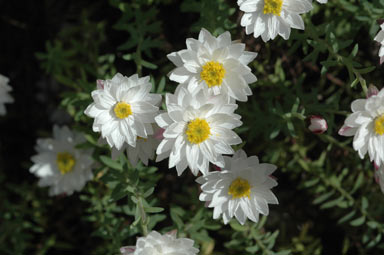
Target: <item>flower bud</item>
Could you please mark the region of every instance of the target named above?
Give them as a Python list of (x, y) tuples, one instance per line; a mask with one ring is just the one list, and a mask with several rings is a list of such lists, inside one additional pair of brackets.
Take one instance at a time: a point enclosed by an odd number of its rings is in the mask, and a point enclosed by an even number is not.
[(370, 96), (376, 95), (380, 92), (379, 91), (377, 87), (371, 84), (370, 84), (368, 88), (367, 94), (367, 98), (372, 97)]
[(328, 126), (326, 121), (323, 117), (315, 115), (311, 115), (309, 118), (310, 122), (310, 124), (308, 128), (310, 131), (316, 134), (321, 134), (325, 132), (327, 130)]

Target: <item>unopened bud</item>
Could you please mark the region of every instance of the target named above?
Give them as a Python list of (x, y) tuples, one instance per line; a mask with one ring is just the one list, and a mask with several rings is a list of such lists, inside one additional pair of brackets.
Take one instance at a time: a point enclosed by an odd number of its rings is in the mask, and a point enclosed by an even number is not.
[(310, 120), (310, 124), (308, 128), (310, 131), (316, 134), (321, 134), (325, 132), (328, 128), (327, 122), (326, 121), (323, 117), (315, 115), (311, 115), (309, 118)]
[(376, 95), (380, 92), (379, 91), (377, 87), (371, 84), (370, 84), (368, 88), (367, 94), (367, 98), (372, 97), (370, 96)]

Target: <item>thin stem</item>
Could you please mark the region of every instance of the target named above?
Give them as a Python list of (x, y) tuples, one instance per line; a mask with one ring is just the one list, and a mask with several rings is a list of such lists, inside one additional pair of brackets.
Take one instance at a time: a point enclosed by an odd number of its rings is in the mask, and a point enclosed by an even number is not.
[(138, 198), (138, 202), (137, 205), (139, 208), (141, 216), (141, 225), (144, 237), (148, 235), (147, 216), (145, 212), (142, 200), (142, 198), (139, 194), (137, 197)]

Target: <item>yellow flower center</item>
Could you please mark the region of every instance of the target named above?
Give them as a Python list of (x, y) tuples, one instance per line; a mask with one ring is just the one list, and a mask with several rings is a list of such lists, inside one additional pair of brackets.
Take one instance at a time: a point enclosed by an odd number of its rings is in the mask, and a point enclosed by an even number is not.
[(61, 152), (63, 153), (58, 153), (57, 156), (56, 162), (60, 172), (64, 175), (65, 174), (72, 171), (74, 166), (76, 162), (75, 159), (70, 153), (66, 152)]
[(205, 81), (209, 88), (213, 86), (221, 86), (224, 77), (226, 72), (222, 64), (214, 61), (208, 61), (202, 68), (202, 70), (200, 74), (201, 79)]
[(283, 0), (264, 0), (264, 14), (271, 14), (275, 15), (280, 16), (281, 10), (282, 10)]
[(375, 133), (379, 135), (383, 135), (384, 133), (384, 114), (380, 116), (375, 119), (374, 125)]
[(142, 138), (144, 137), (137, 136), (137, 140), (142, 140), (146, 142), (147, 140), (147, 138)]
[(228, 193), (230, 195), (232, 195), (232, 199), (238, 199), (236, 198), (246, 197), (250, 198), (251, 188), (251, 187), (248, 181), (241, 178), (236, 178), (231, 184), (229, 188)]
[(117, 117), (121, 119), (123, 119), (127, 117), (132, 114), (131, 105), (124, 102), (118, 102), (113, 109), (116, 116)]
[(209, 125), (206, 120), (197, 118), (196, 119), (190, 122), (189, 123), (187, 127), (186, 133), (188, 141), (193, 144), (199, 144), (207, 139), (211, 133), (210, 134), (210, 129)]

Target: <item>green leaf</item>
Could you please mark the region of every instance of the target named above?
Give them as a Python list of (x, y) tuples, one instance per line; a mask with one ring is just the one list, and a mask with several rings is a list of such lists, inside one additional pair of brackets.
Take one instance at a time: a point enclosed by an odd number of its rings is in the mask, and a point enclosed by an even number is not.
[(158, 207), (144, 207), (145, 212), (152, 213), (158, 213), (164, 211), (164, 208)]
[(119, 183), (113, 190), (111, 196), (111, 201), (116, 201), (121, 199), (127, 195), (128, 193), (125, 189), (126, 184), (122, 183)]
[(244, 232), (242, 231), (247, 231), (248, 229), (248, 227), (243, 225), (241, 225), (236, 221), (231, 221), (229, 222), (231, 227), (231, 228), (235, 230), (235, 231)]
[(107, 166), (113, 169), (120, 170), (124, 169), (122, 167), (122, 165), (118, 162), (113, 160), (109, 157), (102, 155), (101, 154), (100, 159), (102, 162), (103, 163)]
[(367, 198), (363, 196), (362, 199), (361, 204), (361, 208), (364, 213), (368, 207), (369, 203), (368, 205), (368, 200)]
[(153, 187), (152, 187), (146, 191), (143, 195), (144, 198), (146, 198), (153, 194), (155, 188)]
[(332, 190), (328, 192), (323, 194), (315, 199), (313, 202), (315, 204), (319, 204), (321, 203), (333, 195), (335, 192), (336, 191)]
[(357, 218), (354, 220), (350, 222), (350, 225), (354, 226), (358, 226), (362, 225), (365, 221), (366, 217), (365, 219), (365, 216), (360, 216), (362, 217)]
[(158, 68), (158, 66), (147, 61), (143, 60), (142, 59), (140, 63), (145, 67), (149, 69), (152, 69), (153, 70)]
[(338, 224), (344, 223), (345, 222), (352, 218), (356, 213), (356, 211), (352, 211), (350, 212), (338, 220)]

